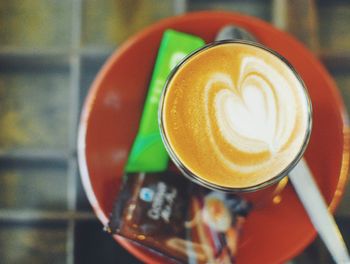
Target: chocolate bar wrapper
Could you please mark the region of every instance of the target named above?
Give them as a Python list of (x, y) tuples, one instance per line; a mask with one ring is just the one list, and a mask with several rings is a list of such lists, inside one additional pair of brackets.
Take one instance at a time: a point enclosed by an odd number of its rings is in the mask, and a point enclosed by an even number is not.
[(212, 191), (194, 184), (181, 175), (170, 172), (164, 173), (138, 173), (130, 174), (124, 178), (123, 183), (116, 200), (110, 219), (108, 229), (110, 233), (117, 234), (162, 256), (174, 262), (185, 263), (233, 263), (236, 255), (238, 237), (244, 220), (250, 209), (251, 205), (238, 196)]

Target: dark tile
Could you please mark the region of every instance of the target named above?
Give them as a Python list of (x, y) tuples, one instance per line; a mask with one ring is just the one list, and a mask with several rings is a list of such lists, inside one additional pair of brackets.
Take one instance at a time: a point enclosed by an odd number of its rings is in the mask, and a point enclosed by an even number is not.
[(257, 17), (267, 21), (271, 21), (271, 1), (252, 0), (246, 1), (229, 1), (225, 0), (213, 1), (208, 1), (188, 0), (188, 7), (189, 11), (208, 10), (214, 10), (231, 11)]
[(350, 35), (350, 30), (349, 26), (350, 20), (350, 3), (348, 2), (339, 1), (333, 2), (327, 1), (327, 4), (325, 3), (320, 4), (318, 8), (319, 31), (320, 35), (320, 43), (322, 51), (326, 53), (334, 52), (338, 53), (343, 52), (349, 53)]
[(72, 2), (69, 0), (38, 0), (32, 1), (12, 0), (10, 1), (0, 1), (0, 8), (0, 36), (1, 42), (0, 46), (4, 47), (32, 49), (49, 48), (56, 47), (61, 48), (70, 46), (72, 15)]
[(58, 263), (56, 264), (66, 263), (66, 247), (67, 233), (65, 224), (42, 224), (38, 225), (28, 224), (24, 225), (18, 224), (5, 224), (0, 222), (0, 257), (1, 263), (7, 264), (20, 263), (29, 263), (44, 264), (48, 263), (53, 264)]
[[(0, 151), (4, 152), (16, 149), (28, 150), (29, 149), (65, 149), (68, 145), (69, 117), (70, 113), (69, 100), (70, 102), (69, 81), (69, 72), (64, 70), (46, 69), (40, 69), (40, 71), (32, 71), (28, 68), (22, 69), (20, 67), (0, 71)], [(6, 69), (6, 64), (2, 66)]]
[(130, 0), (126, 1), (122, 0), (105, 0), (101, 1), (97, 0), (85, 0), (83, 7), (83, 21), (82, 42), (83, 46), (114, 47), (124, 41), (131, 35), (148, 25), (162, 18), (169, 16), (173, 14), (173, 1), (169, 0), (164, 0), (160, 1), (154, 0), (143, 1), (135, 0)]
[(67, 170), (65, 166), (58, 166), (43, 164), (39, 165), (26, 165), (22, 166), (17, 163), (13, 166), (9, 166), (5, 164), (0, 164), (0, 209), (24, 209), (53, 210), (63, 210), (67, 208)]
[(341, 216), (336, 218), (336, 221), (339, 226), (340, 230), (343, 235), (346, 245), (349, 251), (350, 251), (350, 216)]
[(115, 241), (110, 235), (103, 231), (103, 227), (102, 224), (96, 221), (80, 221), (76, 223), (75, 234), (75, 254), (74, 263), (79, 264), (91, 264), (95, 263), (112, 264), (122, 263), (135, 264), (142, 263), (130, 254)]

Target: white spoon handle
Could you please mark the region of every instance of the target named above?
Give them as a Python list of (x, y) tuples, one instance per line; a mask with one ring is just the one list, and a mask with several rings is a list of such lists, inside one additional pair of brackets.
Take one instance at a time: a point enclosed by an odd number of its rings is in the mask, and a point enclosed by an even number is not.
[[(343, 264), (350, 264), (350, 257), (341, 234), (335, 221), (331, 213), (328, 212), (327, 206), (314, 180), (311, 172), (305, 160), (303, 158), (294, 169), (290, 172), (289, 177), (313, 225), (324, 242), (336, 263)], [(232, 25), (228, 25), (222, 29), (216, 37), (216, 40), (237, 39), (241, 39), (253, 41), (257, 41), (254, 36), (242, 28)]]
[(301, 201), (312, 223), (327, 247), (335, 262), (343, 264), (350, 263), (350, 259), (349, 254), (341, 234), (335, 221), (332, 215), (328, 210), (324, 199), (321, 194), (319, 189), (305, 160), (303, 158), (290, 173), (289, 177), (299, 198)]

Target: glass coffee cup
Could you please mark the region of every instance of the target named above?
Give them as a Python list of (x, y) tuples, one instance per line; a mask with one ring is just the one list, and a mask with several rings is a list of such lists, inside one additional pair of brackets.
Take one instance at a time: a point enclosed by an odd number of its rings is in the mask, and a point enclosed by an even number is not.
[(170, 157), (183, 174), (192, 181), (210, 189), (231, 192), (245, 192), (259, 190), (279, 182), (293, 169), (302, 157), (309, 141), (312, 123), (312, 110), (310, 98), (304, 83), (296, 71), (285, 58), (265, 46), (254, 42), (238, 40), (224, 40), (209, 44), (187, 56), (182, 62), (177, 65), (169, 76), (162, 94), (159, 110), (159, 122), (162, 139)]

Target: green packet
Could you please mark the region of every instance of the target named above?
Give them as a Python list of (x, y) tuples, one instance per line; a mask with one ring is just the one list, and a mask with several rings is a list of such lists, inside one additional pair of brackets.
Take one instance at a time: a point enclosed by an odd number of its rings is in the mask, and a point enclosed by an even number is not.
[(161, 94), (166, 81), (172, 69), (186, 56), (195, 50), (203, 46), (206, 43), (198, 37), (169, 29), (164, 32), (160, 45), (153, 72), (140, 123), (139, 129), (131, 150), (128, 159), (125, 169), (126, 172), (159, 172), (167, 169), (169, 158), (161, 138), (158, 123), (158, 109)]

